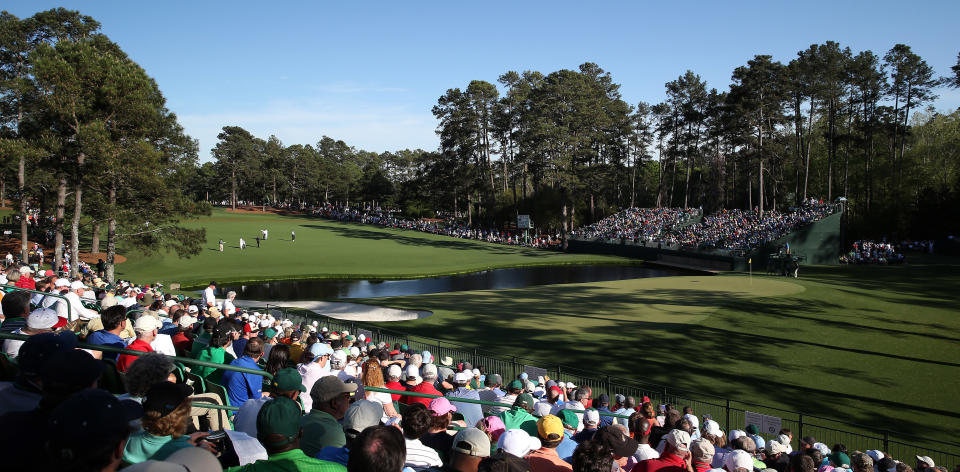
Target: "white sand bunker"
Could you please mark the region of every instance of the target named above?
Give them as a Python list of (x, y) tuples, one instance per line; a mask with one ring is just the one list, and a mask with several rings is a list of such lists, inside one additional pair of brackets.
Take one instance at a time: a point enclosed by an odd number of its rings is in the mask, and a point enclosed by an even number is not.
[(344, 320), (380, 322), (415, 320), (432, 316), (432, 312), (423, 310), (410, 310), (390, 308), (371, 305), (343, 302), (311, 301), (270, 301), (236, 300), (235, 305), (245, 307), (262, 307), (266, 306), (296, 308), (308, 310), (321, 315)]

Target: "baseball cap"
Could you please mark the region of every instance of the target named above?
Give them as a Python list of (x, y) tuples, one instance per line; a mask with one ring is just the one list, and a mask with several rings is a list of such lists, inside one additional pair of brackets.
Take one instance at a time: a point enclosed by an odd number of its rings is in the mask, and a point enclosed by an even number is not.
[(818, 441), (812, 436), (804, 436), (800, 441), (801, 444), (803, 444), (807, 445), (811, 447), (815, 445)]
[(50, 329), (54, 327), (58, 324), (60, 318), (55, 310), (48, 308), (39, 308), (32, 311), (27, 317), (26, 322), (26, 326), (31, 329)]
[(444, 397), (438, 397), (432, 399), (429, 404), (429, 409), (432, 416), (440, 416), (444, 415), (448, 413), (457, 411), (456, 407), (452, 405), (448, 399)]
[(80, 281), (74, 281), (70, 283), (70, 290), (85, 289), (89, 288)]
[(935, 467), (936, 465), (932, 459), (928, 456), (922, 456), (919, 455), (915, 456), (917, 461), (925, 463), (929, 467)]
[(564, 427), (561, 419), (557, 416), (548, 414), (537, 421), (537, 429), (539, 437), (543, 440), (550, 441), (555, 441), (563, 438)]
[(609, 396), (606, 394), (600, 394), (597, 398), (598, 405), (599, 404), (609, 404)]
[(781, 454), (787, 452), (787, 448), (783, 444), (776, 440), (771, 440), (766, 442), (766, 447), (768, 454), (773, 455)]
[(459, 372), (454, 375), (454, 382), (459, 383), (466, 383), (470, 381), (471, 377), (471, 375), (466, 373), (467, 372)]
[(738, 469), (745, 469), (749, 471), (753, 470), (753, 459), (751, 455), (745, 451), (737, 449), (732, 451), (724, 456), (724, 467), (729, 472), (734, 472)]
[(564, 426), (569, 429), (574, 430), (578, 429), (580, 424), (579, 418), (576, 413), (572, 410), (568, 409), (563, 409), (558, 412), (558, 416), (561, 420)]
[(145, 412), (155, 412), (159, 413), (161, 417), (165, 416), (178, 408), (189, 396), (193, 394), (193, 390), (190, 386), (165, 381), (152, 385), (147, 392), (143, 404), (143, 408)]
[(623, 457), (630, 457), (637, 452), (639, 444), (637, 441), (627, 435), (620, 427), (612, 426), (606, 426), (598, 431), (597, 436), (597, 440), (611, 449), (616, 456)]
[(448, 356), (444, 356), (439, 360), (439, 364), (442, 366), (449, 367), (453, 365), (453, 361), (452, 357)]
[[(839, 451), (835, 451), (827, 456), (829, 460), (835, 467), (844, 466), (849, 467), (850, 463), (850, 459), (847, 454)], [(928, 464), (933, 467), (932, 459)], [(918, 460), (922, 459), (918, 455)]]
[[(300, 406), (292, 400), (286, 397), (281, 396), (265, 403), (261, 408), (256, 420), (257, 432), (257, 438), (265, 447), (280, 447), (295, 441), (299, 435), (301, 411)], [(329, 376), (323, 378), (329, 379), (340, 380), (335, 377)]]
[(532, 414), (537, 417), (543, 417), (549, 415), (553, 408), (553, 404), (545, 401), (540, 401), (535, 404), (533, 413)]
[(690, 450), (695, 461), (696, 460), (705, 463), (710, 464), (715, 454), (715, 448), (711, 442), (704, 438), (699, 438), (690, 442)]
[(38, 376), (42, 374), (45, 363), (55, 352), (74, 350), (78, 344), (78, 339), (73, 331), (65, 330), (58, 333), (42, 333), (30, 336), (21, 347), (17, 358), (20, 372), (29, 376)]
[(355, 393), (358, 387), (355, 383), (345, 383), (336, 376), (325, 376), (315, 382), (311, 390), (310, 395), (314, 402), (326, 402), (344, 393)]
[(353, 436), (357, 435), (368, 427), (378, 425), (383, 414), (383, 407), (381, 403), (362, 399), (353, 403), (347, 410), (342, 421), (344, 431), (349, 437), (352, 431)]
[[(402, 373), (402, 369), (398, 365), (394, 364), (388, 367), (387, 372), (388, 377), (394, 378), (400, 378)], [(415, 370), (417, 368), (411, 365)]]
[(263, 331), (263, 336), (265, 340), (269, 340), (273, 338), (277, 335), (278, 331), (272, 328), (268, 328)]
[(59, 278), (54, 282), (54, 286), (57, 288), (70, 287), (70, 281), (64, 278)]
[(868, 455), (872, 458), (874, 462), (878, 462), (884, 458), (885, 456), (882, 451), (876, 450), (869, 450), (865, 452)]
[(180, 327), (186, 328), (190, 327), (198, 321), (197, 318), (189, 315), (182, 315), (178, 322)]
[(527, 409), (533, 409), (535, 402), (533, 396), (527, 393), (523, 393), (525, 394), (518, 395), (514, 402), (513, 406)]
[(42, 379), (45, 385), (58, 386), (65, 390), (76, 391), (89, 388), (101, 375), (105, 368), (105, 364), (94, 357), (86, 351), (74, 349), (53, 352), (42, 368)]
[(524, 457), (530, 452), (541, 448), (541, 443), (538, 438), (533, 437), (523, 430), (517, 429), (511, 429), (504, 432), (500, 437), (498, 441), (498, 448), (517, 457)]
[(753, 424), (749, 424), (745, 429), (746, 434), (755, 435), (759, 434), (759, 430), (757, 426)]
[(34, 271), (31, 267), (27, 266), (21, 266), (19, 269), (20, 272), (24, 274), (27, 273), (33, 273)]
[(583, 420), (585, 425), (595, 425), (599, 423), (599, 414), (598, 410), (591, 408), (585, 410)]
[(304, 392), (307, 390), (302, 383), (302, 378), (300, 373), (296, 370), (292, 368), (284, 368), (277, 371), (270, 383), (270, 385), (274, 391), (297, 391)]
[(61, 457), (70, 451), (78, 453), (99, 444), (108, 437), (123, 436), (129, 429), (129, 422), (143, 416), (143, 407), (134, 400), (119, 400), (109, 392), (99, 389), (87, 389), (79, 392), (69, 397), (51, 412), (48, 422), (49, 440), (48, 447), (56, 454)]
[(665, 437), (667, 442), (677, 450), (683, 452), (688, 452), (689, 450), (691, 440), (689, 434), (685, 431), (678, 429), (674, 429), (667, 433)]
[(731, 430), (728, 434), (728, 443), (731, 443), (736, 439), (740, 437), (746, 436), (745, 432), (741, 430)]
[(452, 451), (476, 457), (488, 457), (490, 454), (490, 442), (488, 437), (485, 433), (474, 427), (469, 427), (461, 430), (454, 436)]
[(422, 366), (422, 376), (426, 378), (434, 378), (437, 376), (438, 370), (437, 366), (429, 363)]
[(182, 472), (186, 471), (195, 472), (211, 472), (223, 470), (218, 459), (212, 454), (201, 447), (186, 447), (179, 450), (162, 461), (156, 460), (149, 460), (128, 466), (123, 469), (124, 471), (137, 472)]
[[(342, 350), (337, 350), (331, 355), (332, 359), (336, 361), (341, 364), (345, 364), (347, 359), (347, 353)], [(395, 365), (391, 365), (391, 367), (399, 367)]]
[(523, 383), (520, 379), (516, 379), (511, 381), (508, 385), (508, 389), (523, 389), (524, 387)]
[(190, 305), (187, 310), (189, 314), (190, 313), (198, 313), (198, 307), (195, 305)]
[(309, 352), (314, 355), (315, 359), (319, 359), (321, 356), (333, 354), (333, 350), (330, 345), (322, 342), (318, 342), (311, 345), (309, 349)]
[(143, 315), (135, 321), (134, 326), (134, 330), (137, 332), (147, 332), (160, 329), (162, 327), (162, 323), (155, 317), (146, 315)]

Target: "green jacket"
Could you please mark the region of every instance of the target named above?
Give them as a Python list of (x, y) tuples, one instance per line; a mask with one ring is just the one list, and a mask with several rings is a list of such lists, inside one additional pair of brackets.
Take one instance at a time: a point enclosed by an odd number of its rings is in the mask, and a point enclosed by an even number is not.
[(499, 416), (503, 422), (506, 430), (515, 429), (520, 429), (526, 432), (532, 436), (537, 436), (537, 418), (522, 408), (515, 408), (502, 412)]
[(300, 424), (303, 432), (301, 442), (301, 448), (308, 456), (313, 457), (322, 449), (329, 446), (336, 447), (344, 447), (346, 444), (345, 435), (342, 427), (332, 415), (317, 409), (313, 409), (309, 414), (301, 417)]
[(339, 464), (312, 458), (307, 456), (301, 449), (294, 449), (289, 451), (277, 454), (270, 455), (267, 460), (260, 460), (253, 463), (242, 466), (238, 466), (227, 469), (227, 472), (346, 472), (346, 468)]

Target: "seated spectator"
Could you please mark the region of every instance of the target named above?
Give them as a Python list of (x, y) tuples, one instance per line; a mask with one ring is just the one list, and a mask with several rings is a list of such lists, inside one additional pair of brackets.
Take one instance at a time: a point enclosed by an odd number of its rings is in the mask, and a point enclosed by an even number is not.
[[(771, 440), (766, 443), (766, 455), (763, 461), (767, 468), (774, 469), (778, 472), (787, 472), (790, 465), (790, 457), (785, 446), (776, 440)], [(870, 468), (872, 471), (872, 463)]]
[[(690, 437), (688, 433), (678, 429), (674, 429), (665, 435), (666, 444), (664, 449), (659, 458), (645, 460), (637, 464), (634, 468), (634, 472), (687, 472), (687, 467), (685, 459), (690, 452)], [(752, 471), (752, 467), (748, 470)]]
[(279, 397), (286, 397), (295, 401), (305, 389), (300, 374), (294, 369), (288, 368), (278, 370), (269, 382), (270, 396), (265, 395), (257, 399), (249, 399), (239, 406), (234, 422), (235, 430), (243, 432), (252, 437), (257, 437), (256, 424), (256, 419), (261, 408), (266, 402)]
[[(129, 344), (126, 349), (130, 350), (145, 352), (155, 352), (150, 344), (156, 337), (161, 324), (159, 320), (151, 316), (147, 315), (139, 317), (134, 324), (134, 329), (137, 336), (136, 340)], [(126, 372), (130, 365), (135, 361), (138, 356), (126, 354), (120, 354), (117, 358), (117, 370), (120, 372)]]
[(631, 470), (634, 466), (633, 457), (638, 448), (638, 443), (628, 435), (626, 428), (621, 425), (612, 425), (601, 428), (596, 435), (594, 439), (600, 442), (612, 451), (613, 460), (619, 470)]
[[(121, 306), (116, 305), (102, 311), (101, 316), (99, 317), (102, 329), (90, 333), (85, 341), (89, 344), (109, 346), (123, 348), (127, 345), (121, 335), (125, 328), (126, 314), (126, 310)], [(118, 353), (103, 352), (102, 358), (105, 360), (111, 360), (116, 361)]]
[(475, 400), (480, 400), (479, 393), (475, 390), (467, 388), (472, 376), (464, 372), (459, 372), (454, 375), (454, 390), (446, 394), (447, 398), (451, 401), (456, 411), (460, 413), (463, 417), (464, 421), (467, 425), (476, 425), (484, 416), (480, 405), (475, 403), (457, 402), (455, 398), (463, 398)]
[(592, 408), (588, 408), (583, 415), (584, 428), (573, 437), (574, 441), (579, 443), (593, 439), (594, 435), (599, 431), (600, 417), (598, 410)]
[(566, 462), (572, 462), (571, 458), (578, 444), (573, 438), (577, 431), (579, 424), (579, 420), (574, 412), (570, 410), (561, 409), (556, 416), (561, 419), (563, 427), (563, 438), (556, 448), (557, 455)]
[(445, 470), (460, 472), (477, 472), (480, 462), (485, 458), (490, 456), (491, 450), (490, 442), (488, 436), (478, 429), (472, 427), (468, 427), (459, 431), (454, 438)]
[[(428, 363), (423, 365), (422, 370), (422, 381), (411, 387), (408, 386), (407, 390), (413, 392), (440, 396), (442, 393), (434, 385), (438, 377), (438, 370), (436, 366)], [(401, 401), (405, 399), (407, 404), (411, 405), (420, 403), (427, 408), (432, 398), (427, 397), (405, 396)]]
[(178, 450), (187, 447), (202, 446), (213, 452), (212, 444), (199, 441), (209, 433), (197, 433), (187, 436), (186, 431), (190, 421), (191, 401), (189, 397), (194, 392), (189, 386), (168, 382), (163, 382), (152, 385), (142, 403), (144, 412), (141, 422), (143, 429), (132, 434), (126, 444), (123, 456), (125, 462), (133, 464), (152, 459), (161, 461)]
[(396, 472), (404, 467), (406, 455), (404, 435), (397, 429), (391, 426), (374, 426), (365, 429), (356, 439), (349, 455), (347, 470), (351, 472)]
[[(92, 389), (83, 391), (72, 396), (51, 412), (47, 431), (42, 437), (46, 438), (45, 454), (31, 458), (47, 464), (42, 470), (99, 471), (116, 470), (121, 463), (126, 444), (131, 432), (129, 424), (143, 415), (143, 408), (135, 402), (119, 400), (111, 394), (103, 390)], [(34, 461), (33, 468), (38, 465)]]
[[(230, 364), (236, 360), (233, 356), (228, 354), (226, 349), (231, 343), (230, 327), (224, 326), (218, 326), (213, 332), (210, 338), (207, 346), (203, 347), (197, 355), (195, 359), (218, 364)], [(197, 366), (192, 370), (200, 377), (222, 385), (224, 382), (222, 378), (224, 374), (223, 370), (218, 368), (206, 366)], [(241, 364), (247, 364), (250, 363), (246, 361)]]
[(438, 453), (433, 449), (423, 444), (420, 439), (428, 432), (430, 425), (430, 415), (427, 410), (421, 403), (410, 405), (401, 422), (406, 451), (404, 466), (414, 468), (439, 467), (443, 465)]
[(376, 402), (361, 399), (356, 401), (349, 407), (344, 415), (342, 422), (346, 445), (343, 447), (325, 446), (315, 457), (322, 460), (339, 463), (346, 466), (349, 458), (349, 451), (356, 448), (356, 439), (365, 429), (379, 425), (382, 414), (382, 405)]
[[(383, 369), (378, 361), (371, 360), (364, 364), (363, 375), (363, 387), (372, 387), (385, 388), (385, 383), (383, 377)], [(365, 399), (381, 403), (384, 410), (384, 416), (381, 421), (385, 423), (392, 417), (400, 417), (393, 405), (391, 394), (383, 392), (365, 391)]]
[[(484, 381), (484, 388), (480, 389), (478, 393), (480, 400), (487, 402), (495, 402), (506, 393), (500, 389), (503, 380), (499, 374), (488, 374)], [(485, 404), (481, 406), (482, 411), (485, 416), (495, 415), (497, 413), (491, 413), (493, 407)]]
[(650, 446), (649, 442), (651, 435), (651, 424), (648, 418), (644, 417), (645, 413), (637, 412), (632, 415), (630, 420), (633, 426), (631, 428), (632, 436), (638, 443), (638, 447), (637, 451), (634, 455), (634, 459), (638, 462), (644, 461), (650, 459), (655, 459), (661, 457), (657, 450)]
[(522, 429), (532, 436), (536, 436), (537, 432), (537, 418), (532, 415), (533, 408), (536, 403), (531, 394), (524, 393), (517, 396), (513, 404), (513, 408), (499, 415), (507, 430), (514, 429)]
[(268, 452), (268, 459), (241, 466), (229, 468), (227, 472), (254, 472), (284, 470), (338, 472), (346, 470), (342, 465), (309, 457), (299, 448), (303, 433), (300, 427), (301, 408), (296, 402), (286, 397), (279, 397), (263, 405), (258, 415), (257, 422), (258, 439)]
[(29, 292), (15, 291), (2, 296), (4, 297), (0, 301), (0, 309), (2, 309), (0, 332), (4, 332), (11, 333), (26, 326), (26, 319), (30, 312), (30, 296)]
[[(231, 370), (223, 371), (222, 378), (223, 385), (226, 390), (231, 405), (238, 406), (243, 405), (246, 401), (260, 399), (263, 394), (263, 376)], [(262, 370), (257, 363), (263, 357), (263, 342), (258, 339), (251, 339), (246, 345), (242, 356), (229, 364), (235, 367), (241, 367), (254, 370)], [(204, 352), (209, 352), (213, 355), (218, 352), (222, 355), (223, 347), (212, 347), (218, 344), (222, 346), (226, 345), (226, 337), (216, 333), (211, 339), (211, 345), (204, 349)]]
[(712, 469), (712, 463), (715, 453), (715, 449), (712, 443), (708, 439), (702, 438), (691, 441), (690, 449), (691, 457), (691, 462), (694, 468), (695, 472), (706, 472)]
[(598, 441), (587, 441), (578, 445), (572, 456), (572, 470), (575, 472), (607, 472), (613, 470), (613, 455), (609, 448)]
[(450, 449), (453, 445), (453, 435), (448, 432), (448, 428), (452, 422), (453, 413), (458, 409), (450, 403), (445, 397), (439, 397), (431, 400), (428, 410), (430, 414), (430, 427), (427, 433), (420, 439), (424, 444), (436, 450), (445, 462)]
[(307, 455), (313, 457), (325, 447), (343, 447), (346, 442), (345, 436), (342, 426), (338, 423), (344, 416), (358, 387), (354, 383), (347, 384), (335, 376), (324, 376), (314, 384), (310, 392), (313, 407), (309, 413), (300, 419), (300, 425), (305, 434), (305, 438), (301, 442), (302, 449)]
[(547, 472), (568, 471), (572, 470), (571, 465), (560, 458), (555, 448), (562, 442), (564, 428), (561, 420), (557, 416), (551, 415), (547, 415), (542, 418), (536, 423), (537, 431), (537, 436), (541, 442), (541, 447), (530, 452), (526, 458), (532, 472)]
[(127, 392), (123, 397), (142, 403), (149, 389), (158, 383), (167, 382), (176, 382), (176, 378), (173, 374), (175, 367), (173, 363), (168, 357), (158, 353), (149, 353), (137, 358), (129, 367), (123, 379)]
[[(172, 337), (172, 341), (178, 356), (185, 356), (189, 355), (191, 347), (193, 343), (193, 330), (194, 326), (197, 322), (196, 318), (186, 313), (181, 313), (177, 321), (178, 331)], [(243, 353), (242, 348), (239, 352)]]
[[(66, 320), (60, 318), (54, 310), (47, 308), (39, 308), (34, 310), (28, 315), (24, 326), (13, 331), (12, 333), (33, 336), (39, 334), (52, 332), (61, 327), (66, 326)], [(17, 357), (21, 347), (26, 341), (11, 339), (6, 339), (3, 343), (3, 351), (8, 357), (12, 359)]]
[[(742, 450), (738, 449), (732, 451), (725, 456), (723, 468), (728, 472), (749, 472), (753, 471), (754, 465), (754, 459), (750, 454)], [(643, 472), (647, 471), (639, 471)]]
[(21, 346), (18, 359), (19, 371), (14, 381), (0, 383), (0, 415), (18, 411), (33, 411), (39, 403), (42, 396), (42, 377), (46, 361), (57, 352), (74, 350), (77, 346), (78, 342), (76, 335), (70, 331), (65, 331), (58, 333), (44, 333), (32, 336)]
[[(387, 381), (384, 387), (393, 390), (404, 391), (406, 389), (400, 381), (402, 374), (402, 370), (399, 365), (390, 365), (387, 370)], [(396, 402), (399, 401), (402, 396), (401, 394), (390, 394), (392, 401)]]
[(519, 395), (523, 392), (524, 386), (520, 380), (512, 380), (506, 387), (506, 393), (497, 398), (495, 402), (503, 404), (506, 406), (494, 406), (489, 409), (491, 415), (499, 415), (511, 409), (510, 407), (505, 405), (513, 405)]
[[(333, 353), (333, 350), (330, 345), (323, 342), (316, 342), (311, 344), (297, 368), (303, 380), (303, 384), (307, 390), (307, 392), (311, 392), (314, 384), (322, 377), (330, 374), (329, 361)], [(303, 393), (300, 398), (304, 408), (304, 412), (309, 413), (312, 408), (312, 400), (309, 394)]]

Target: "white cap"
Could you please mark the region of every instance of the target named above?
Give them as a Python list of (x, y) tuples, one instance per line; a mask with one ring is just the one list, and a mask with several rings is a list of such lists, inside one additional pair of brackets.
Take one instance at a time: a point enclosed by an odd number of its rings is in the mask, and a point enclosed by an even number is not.
[(312, 326), (317, 327), (318, 325), (318, 321), (315, 320), (311, 322)]
[(778, 454), (787, 453), (787, 448), (783, 444), (776, 440), (771, 440), (766, 442), (766, 448), (770, 456), (773, 456)]
[(719, 426), (717, 422), (711, 419), (709, 419), (704, 421), (704, 425), (703, 432), (712, 436), (718, 437), (723, 435), (723, 433)]
[(70, 283), (70, 290), (85, 289), (89, 288), (80, 281), (74, 281)]
[(454, 376), (454, 382), (459, 383), (466, 383), (470, 381), (471, 377), (471, 375), (466, 373), (467, 372), (457, 372)]
[(344, 330), (340, 333), (341, 335), (342, 336), (346, 336), (350, 334), (348, 330)]
[(599, 424), (599, 412), (595, 409), (586, 409), (584, 415), (583, 420), (585, 424)]
[(691, 414), (686, 414), (682, 417), (686, 419), (687, 419), (691, 425), (694, 429), (699, 429), (699, 420), (695, 415)]
[(143, 315), (135, 321), (134, 326), (134, 330), (137, 332), (147, 332), (151, 331), (156, 330), (162, 327), (162, 323), (156, 318), (152, 316), (147, 315)]
[(198, 309), (196, 305), (190, 305), (187, 310), (189, 314), (190, 313), (198, 313)]
[(347, 358), (347, 354), (342, 350), (338, 349), (332, 354), (331, 358), (331, 362), (336, 362), (341, 366), (346, 363)]
[(70, 286), (70, 281), (67, 279), (63, 278), (59, 278), (54, 282), (54, 286), (58, 288), (66, 287)]
[(511, 429), (504, 432), (500, 437), (497, 444), (499, 448), (509, 453), (521, 458), (525, 457), (528, 453), (534, 450), (540, 449), (541, 443), (538, 438), (533, 437), (523, 430), (517, 429)]
[(422, 366), (423, 376), (425, 377), (436, 378), (438, 370), (436, 365), (432, 364), (425, 364)]
[(387, 371), (388, 377), (393, 378), (400, 378), (402, 373), (402, 370), (399, 365), (393, 364), (388, 367)]
[(358, 339), (360, 341), (365, 341), (366, 339), (366, 338), (365, 334), (361, 334), (363, 333), (359, 334)]
[(737, 469), (753, 470), (753, 459), (749, 453), (745, 451), (737, 449), (725, 455), (723, 467), (729, 472), (736, 472)]
[(59, 318), (55, 310), (48, 308), (39, 308), (29, 313), (26, 320), (26, 326), (31, 329), (49, 329), (57, 324)]
[(350, 355), (355, 358), (359, 357), (360, 355), (360, 350), (357, 346), (354, 346), (350, 347)]
[(265, 319), (260, 322), (260, 327), (262, 328), (266, 328), (270, 327), (272, 323), (268, 320)]
[(928, 467), (935, 467), (936, 465), (932, 459), (928, 456), (922, 456), (916, 455), (918, 456), (915, 456), (917, 460), (924, 463), (928, 465)]
[(567, 382), (566, 387), (566, 388), (571, 389), (578, 387), (571, 382)]
[(542, 417), (550, 414), (553, 406), (552, 404), (546, 401), (540, 401), (535, 404), (534, 407), (533, 415), (537, 417)]
[(198, 321), (197, 318), (187, 315), (182, 315), (178, 321), (179, 327), (189, 327)]
[(165, 307), (168, 308), (178, 303), (177, 302), (177, 301), (172, 299), (171, 300), (167, 300), (164, 304)]
[(18, 269), (21, 274), (32, 273), (35, 271), (30, 267), (28, 266), (22, 266)]
[(731, 443), (737, 438), (746, 436), (746, 433), (742, 430), (731, 430), (728, 435), (728, 442)]
[(404, 372), (405, 380), (409, 380), (413, 379), (416, 385), (422, 382), (422, 378), (420, 377), (418, 368), (412, 364), (408, 364)]

